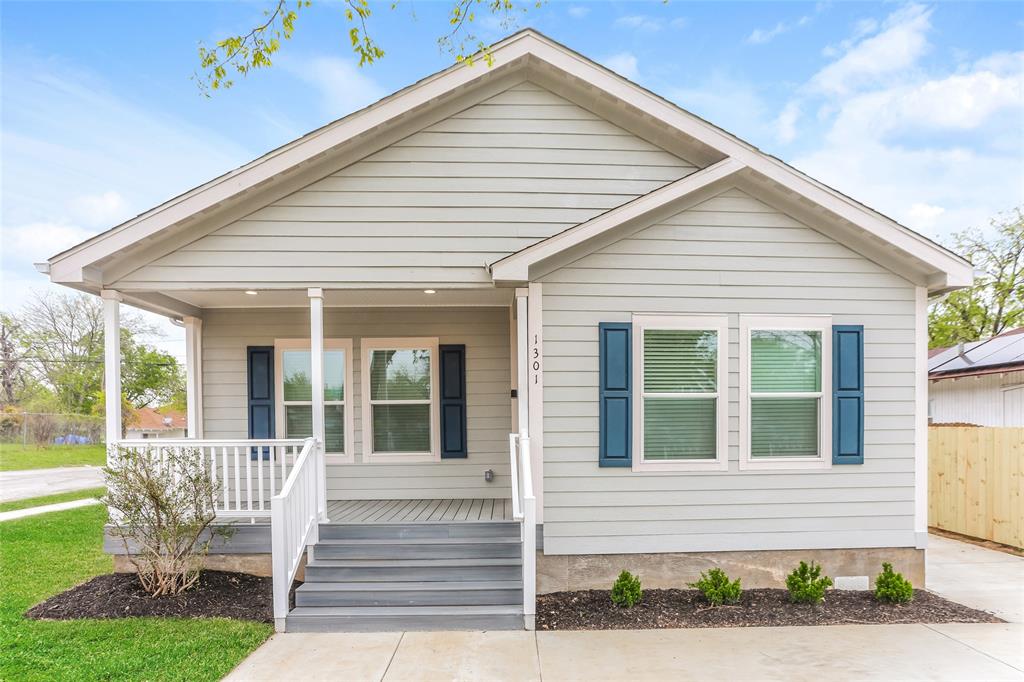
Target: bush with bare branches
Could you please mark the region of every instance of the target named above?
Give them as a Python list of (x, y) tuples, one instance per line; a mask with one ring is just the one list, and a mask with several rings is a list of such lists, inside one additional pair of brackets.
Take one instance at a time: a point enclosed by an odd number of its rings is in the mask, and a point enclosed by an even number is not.
[(176, 594), (190, 588), (198, 579), (203, 558), (208, 554), (212, 540), (218, 536), (228, 537), (233, 532), (229, 526), (212, 525), (216, 517), (213, 502), (215, 494), (214, 484), (204, 467), (198, 450), (154, 447), (145, 450), (119, 449), (112, 465), (104, 469), (108, 490), (104, 500), (111, 512), (112, 534), (121, 539), (128, 557), (135, 568), (144, 590), (153, 596)]

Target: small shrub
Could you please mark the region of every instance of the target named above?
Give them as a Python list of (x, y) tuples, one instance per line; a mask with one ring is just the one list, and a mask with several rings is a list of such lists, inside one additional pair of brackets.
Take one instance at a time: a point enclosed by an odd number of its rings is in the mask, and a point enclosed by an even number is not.
[(799, 565), (786, 579), (786, 585), (789, 591), (791, 601), (795, 603), (819, 603), (823, 600), (826, 589), (832, 586), (833, 582), (829, 576), (821, 576), (821, 566), (812, 561), (809, 565), (805, 562), (801, 561)]
[(913, 598), (913, 585), (899, 573), (895, 572), (890, 563), (882, 563), (882, 573), (877, 576), (876, 581), (875, 596), (878, 601), (899, 604), (911, 602)]
[(147, 448), (142, 451), (119, 448), (111, 465), (104, 470), (108, 492), (101, 500), (110, 508), (111, 534), (121, 539), (128, 559), (134, 566), (143, 589), (152, 596), (176, 594), (188, 589), (198, 580), (200, 567), (214, 536), (229, 537), (232, 531), (229, 527), (212, 525), (216, 515), (213, 505), (216, 489), (197, 449)]
[(641, 580), (636, 576), (623, 569), (613, 585), (611, 592), (611, 600), (616, 606), (624, 608), (630, 608), (640, 601), (642, 597)]
[(713, 568), (706, 574), (702, 572), (699, 580), (693, 583), (688, 583), (688, 586), (699, 590), (712, 606), (717, 606), (724, 604), (734, 604), (739, 601), (742, 593), (739, 578), (731, 582), (725, 572), (719, 568)]

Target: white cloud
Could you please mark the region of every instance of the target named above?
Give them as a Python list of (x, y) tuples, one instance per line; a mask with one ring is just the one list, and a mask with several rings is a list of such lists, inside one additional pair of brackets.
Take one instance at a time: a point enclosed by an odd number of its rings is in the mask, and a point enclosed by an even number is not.
[(937, 220), (945, 211), (944, 207), (931, 205), (924, 203), (913, 203), (907, 211), (907, 224), (908, 226), (921, 231), (927, 231), (934, 227)]
[(844, 94), (893, 74), (899, 75), (915, 64), (927, 49), (926, 33), (930, 28), (931, 10), (920, 5), (910, 5), (895, 12), (886, 19), (879, 33), (854, 43), (836, 60), (818, 72), (811, 80), (811, 87), (826, 94)]
[(776, 139), (785, 144), (792, 142), (796, 137), (797, 133), (796, 128), (796, 124), (801, 114), (801, 107), (799, 101), (789, 101), (775, 121), (776, 129)]
[(321, 94), (327, 115), (332, 119), (339, 118), (368, 105), (386, 96), (388, 92), (371, 78), (352, 61), (333, 57), (317, 57), (308, 59), (281, 61), (285, 68), (316, 88)]
[(611, 56), (603, 60), (602, 64), (626, 78), (633, 80), (638, 79), (638, 60), (634, 54), (627, 52), (623, 52)]
[[(801, 141), (795, 123), (799, 110), (817, 110), (817, 125), (824, 128), (822, 142), (797, 154), (793, 165), (929, 236), (940, 237), (972, 225), (985, 226), (989, 217), (1022, 201), (1024, 138), (1019, 121), (1024, 120), (1024, 53), (998, 53), (942, 70), (926, 66), (921, 58), (929, 52), (930, 10), (913, 5), (895, 11), (882, 22), (861, 21), (836, 57), (803, 86), (776, 118), (776, 136), (782, 141)], [(983, 141), (970, 141), (983, 130)]]
[(628, 28), (641, 31), (654, 32), (661, 30), (663, 24), (656, 18), (645, 15), (629, 15), (620, 17), (615, 20), (615, 25), (621, 28)]
[(119, 223), (129, 216), (129, 207), (127, 201), (117, 191), (108, 191), (96, 194), (79, 195), (71, 201), (71, 210), (74, 217), (89, 226), (102, 226), (109, 227)]
[(571, 17), (579, 19), (586, 17), (590, 13), (591, 9), (590, 7), (578, 5), (570, 6), (567, 12)]
[(95, 232), (76, 225), (58, 223), (40, 222), (4, 228), (4, 249), (9, 249), (27, 264), (40, 262), (90, 237)]

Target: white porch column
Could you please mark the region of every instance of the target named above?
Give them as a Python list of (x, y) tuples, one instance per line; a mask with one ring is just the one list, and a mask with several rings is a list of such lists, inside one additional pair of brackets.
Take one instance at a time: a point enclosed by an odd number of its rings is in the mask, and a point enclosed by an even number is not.
[[(308, 288), (310, 304), (310, 330), (312, 405), (312, 432), (317, 444), (318, 459), (320, 463), (318, 479), (318, 507), (321, 519), (326, 521), (326, 499), (325, 433), (324, 376), (323, 356), (324, 352), (323, 329), (323, 288)], [(351, 391), (351, 387), (346, 386), (346, 391)]]
[(202, 319), (186, 315), (183, 320), (185, 330), (187, 426), (189, 438), (199, 439), (203, 438), (202, 375)]
[(516, 323), (516, 346), (515, 350), (517, 357), (517, 423), (520, 436), (528, 436), (529, 426), (529, 403), (530, 395), (528, 379), (529, 372), (528, 343), (528, 291), (524, 287), (515, 291)]
[(117, 291), (105, 290), (100, 293), (103, 301), (104, 335), (104, 377), (106, 441), (107, 449), (107, 464), (111, 464), (111, 453), (115, 444), (122, 439), (121, 388), (121, 356), (119, 307), (122, 297)]

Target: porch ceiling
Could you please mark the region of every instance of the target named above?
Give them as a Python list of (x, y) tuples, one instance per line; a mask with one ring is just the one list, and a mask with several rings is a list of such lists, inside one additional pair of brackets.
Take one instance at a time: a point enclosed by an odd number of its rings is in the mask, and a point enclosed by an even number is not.
[[(515, 290), (494, 288), (480, 289), (435, 289), (433, 294), (428, 294), (422, 289), (324, 289), (324, 304), (328, 307), (394, 307), (417, 306), (508, 306), (512, 300)], [(305, 288), (289, 289), (257, 290), (255, 295), (245, 293), (245, 289), (225, 290), (195, 290), (174, 292), (174, 297), (187, 304), (199, 308), (308, 307), (309, 299)]]

